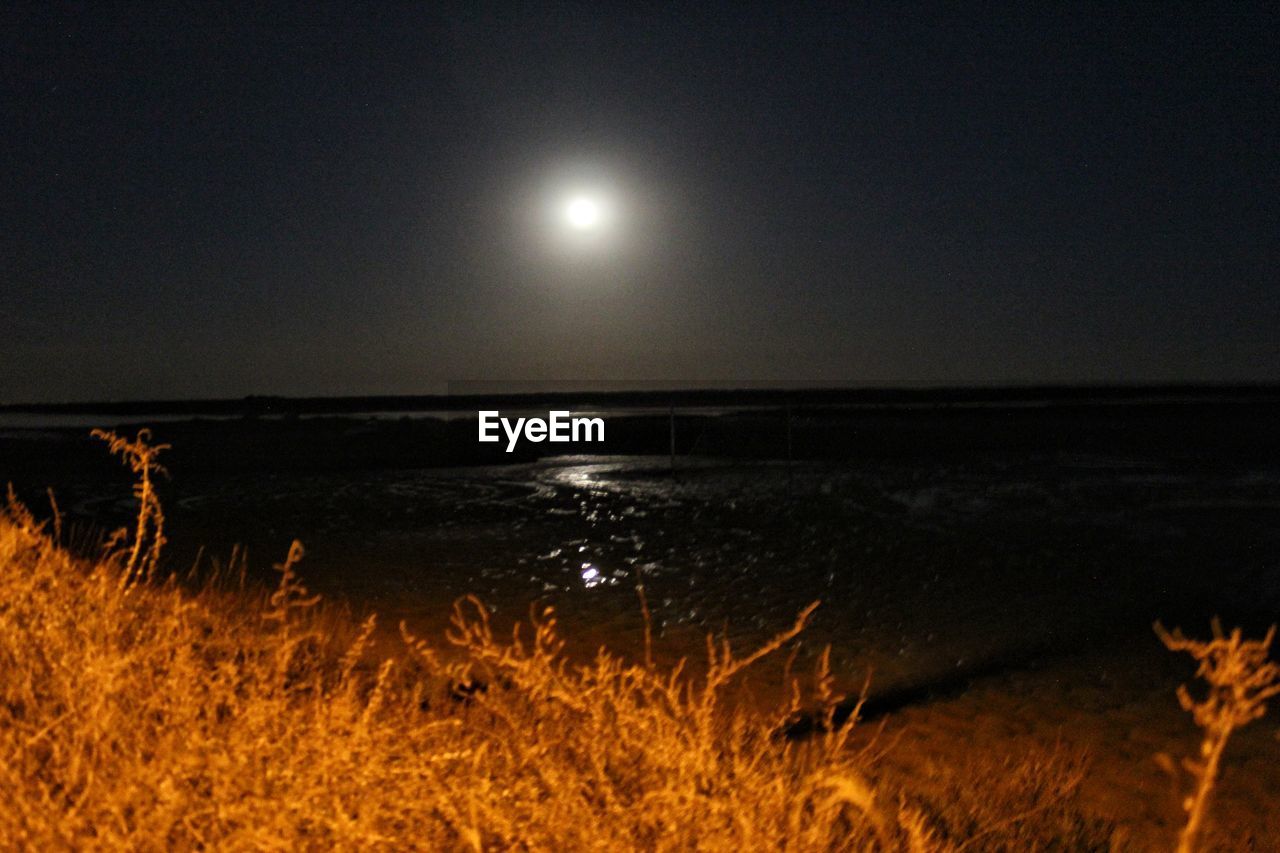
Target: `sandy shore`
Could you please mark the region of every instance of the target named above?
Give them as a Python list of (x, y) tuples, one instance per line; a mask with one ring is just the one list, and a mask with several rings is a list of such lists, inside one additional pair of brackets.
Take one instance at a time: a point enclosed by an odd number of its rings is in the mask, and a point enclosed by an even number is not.
[[(1152, 633), (1124, 647), (1057, 658), (1043, 667), (1021, 669), (978, 681), (960, 695), (907, 707), (887, 717), (879, 740), (886, 748), (881, 770), (886, 777), (908, 778), (916, 785), (943, 784), (942, 774), (955, 773), (977, 754), (1015, 757), (1037, 750), (1087, 751), (1089, 765), (1079, 794), (1082, 810), (1114, 823), (1113, 848), (1123, 850), (1169, 850), (1185, 817), (1179, 802), (1191, 783), (1183, 771), (1176, 782), (1157, 757), (1166, 755), (1177, 767), (1183, 757), (1197, 755), (1200, 733), (1177, 702), (1174, 690), (1195, 673), (1189, 659), (1166, 651)], [(1275, 808), (1276, 792), (1280, 791), (1280, 713), (1273, 712), (1235, 734), (1228, 747), (1221, 778), (1211, 806), (1209, 838), (1212, 850), (1275, 850), (1280, 843), (1280, 815)], [(868, 724), (864, 738), (874, 730)]]

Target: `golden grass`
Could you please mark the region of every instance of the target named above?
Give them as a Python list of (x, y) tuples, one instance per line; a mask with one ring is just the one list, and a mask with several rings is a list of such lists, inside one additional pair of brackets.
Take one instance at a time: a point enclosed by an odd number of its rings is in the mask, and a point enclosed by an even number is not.
[(447, 663), (431, 645), (410, 636), (405, 655), (370, 661), (368, 654), (372, 620), (347, 648), (335, 648), (291, 566), (299, 551), (282, 565), (282, 585), (264, 608), (229, 607), (217, 593), (191, 594), (175, 584), (126, 584), (127, 558), (80, 564), (17, 508), (0, 521), (0, 784), (0, 837), (25, 847), (250, 848), (412, 847), (655, 848), (849, 848), (899, 832), (891, 811), (883, 814), (842, 732), (800, 746), (773, 738), (773, 721), (723, 708), (718, 694), (742, 662), (719, 650), (705, 681), (623, 663), (603, 652), (587, 666), (571, 667), (561, 656), (551, 613), (539, 613), (531, 637), (500, 642), (491, 635), (484, 608), (473, 601), (459, 603), (451, 636), (461, 655)]
[(1182, 804), (1189, 817), (1179, 837), (1177, 853), (1191, 853), (1198, 848), (1212, 792), (1218, 777), (1227, 742), (1234, 731), (1263, 716), (1269, 699), (1280, 693), (1280, 667), (1267, 659), (1276, 631), (1274, 624), (1261, 640), (1245, 640), (1239, 627), (1225, 635), (1217, 619), (1212, 622), (1213, 637), (1206, 641), (1189, 640), (1179, 629), (1168, 633), (1158, 621), (1154, 627), (1162, 642), (1172, 651), (1187, 652), (1199, 663), (1196, 674), (1208, 684), (1207, 695), (1197, 702), (1184, 685), (1176, 692), (1181, 706), (1191, 714), (1203, 733), (1199, 759), (1184, 759), (1183, 766), (1193, 779), (1195, 787)]
[(877, 792), (867, 752), (849, 747), (849, 725), (797, 744), (777, 737), (778, 726), (795, 708), (791, 704), (769, 716), (724, 701), (725, 685), (748, 663), (788, 642), (808, 617), (762, 649), (738, 659), (727, 647), (711, 645), (705, 676), (626, 663), (603, 651), (586, 665), (565, 660), (549, 608), (533, 614), (529, 636), (494, 637), (483, 605), (471, 598), (455, 605), (450, 655), (405, 631), (404, 653), (379, 659), (371, 657), (372, 618), (345, 643), (294, 572), (300, 546), (280, 565), (281, 583), (269, 600), (206, 590), (194, 593), (173, 582), (128, 582), (128, 553), (97, 561), (78, 561), (15, 503), (0, 519), (0, 790), (0, 838), (25, 848), (246, 849), (312, 848), (753, 849), (943, 849), (967, 835), (1026, 838), (1028, 819), (1016, 815), (1008, 827), (929, 820), (929, 802)]

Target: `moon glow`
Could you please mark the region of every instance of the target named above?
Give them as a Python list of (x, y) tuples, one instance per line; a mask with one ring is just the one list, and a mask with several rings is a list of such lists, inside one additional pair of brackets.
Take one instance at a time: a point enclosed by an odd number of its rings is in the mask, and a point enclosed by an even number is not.
[(565, 218), (569, 226), (575, 230), (584, 231), (594, 230), (601, 224), (603, 212), (600, 202), (588, 196), (575, 196), (569, 200), (564, 209)]

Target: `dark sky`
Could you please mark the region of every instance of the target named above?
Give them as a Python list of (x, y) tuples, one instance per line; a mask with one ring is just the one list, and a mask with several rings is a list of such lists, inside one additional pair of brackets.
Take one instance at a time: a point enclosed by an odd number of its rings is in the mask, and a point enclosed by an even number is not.
[[(1238, 4), (1046, 5), (981, 18), (967, 5), (882, 9), (699, 3), (685, 7), (531, 4), (246, 6), (7, 3), (1, 12), (0, 401), (437, 391), (450, 379), (626, 379), (942, 383), (1280, 380), (1280, 44), (1276, 13)], [(557, 214), (570, 193), (586, 188), (608, 205), (612, 218), (598, 234), (571, 236)]]

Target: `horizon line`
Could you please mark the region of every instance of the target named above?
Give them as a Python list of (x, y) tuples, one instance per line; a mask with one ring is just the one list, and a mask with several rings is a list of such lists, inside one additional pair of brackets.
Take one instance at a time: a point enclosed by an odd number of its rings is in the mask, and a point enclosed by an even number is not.
[[(671, 404), (693, 405), (696, 398), (710, 403), (730, 404), (730, 398), (752, 398), (756, 404), (814, 403), (865, 402), (925, 402), (934, 397), (938, 402), (1027, 401), (1038, 395), (1067, 400), (1101, 396), (1108, 399), (1157, 395), (1173, 396), (1243, 394), (1248, 396), (1280, 394), (1280, 382), (1146, 382), (951, 384), (935, 383), (861, 383), (734, 381), (704, 383), (664, 381), (542, 381), (468, 380), (448, 383), (444, 394), (360, 394), (320, 395), (248, 394), (240, 397), (140, 398), (58, 401), (0, 402), (0, 413), (40, 414), (170, 412), (196, 414), (203, 411), (255, 414), (300, 413), (451, 410), (468, 408), (463, 403), (575, 398), (623, 403), (626, 397), (654, 405), (669, 397)], [(453, 390), (453, 386), (487, 386), (505, 386), (508, 391)], [(540, 386), (526, 390), (508, 390), (521, 385)], [(556, 389), (555, 385), (572, 385), (576, 387)]]

